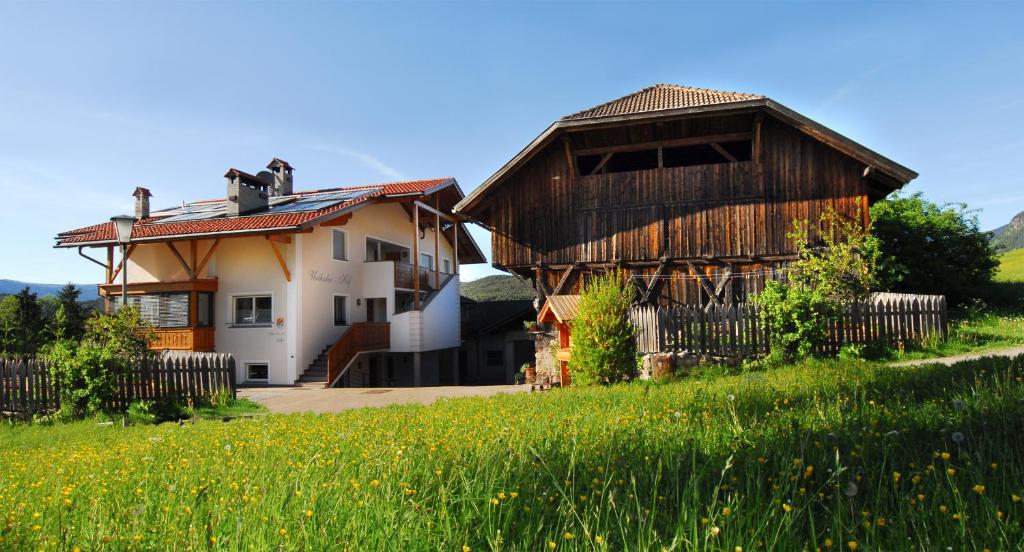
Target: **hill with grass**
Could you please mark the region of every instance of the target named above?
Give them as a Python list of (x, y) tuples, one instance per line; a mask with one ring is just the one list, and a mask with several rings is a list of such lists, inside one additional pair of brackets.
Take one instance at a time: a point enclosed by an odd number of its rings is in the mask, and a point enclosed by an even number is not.
[(462, 296), (475, 301), (501, 301), (524, 300), (533, 300), (535, 296), (532, 287), (510, 275), (494, 275), (471, 281), (460, 283), (460, 292)]
[(1001, 281), (1014, 282), (1024, 282), (1024, 248), (1020, 248), (1004, 253), (1000, 256), (1000, 265), (997, 272), (996, 279)]
[(1024, 211), (1014, 216), (1009, 223), (992, 231), (992, 239), (997, 248), (1002, 251), (1010, 251), (1016, 249), (1024, 248)]

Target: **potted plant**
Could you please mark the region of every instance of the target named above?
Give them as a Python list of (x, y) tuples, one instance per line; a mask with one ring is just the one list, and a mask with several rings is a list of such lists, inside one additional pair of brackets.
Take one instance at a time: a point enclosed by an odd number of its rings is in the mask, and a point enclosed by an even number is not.
[(520, 369), (520, 373), (524, 374), (525, 382), (529, 384), (533, 384), (536, 380), (536, 370), (535, 366), (528, 362), (521, 365)]
[(524, 330), (529, 333), (539, 333), (539, 327), (537, 322), (533, 320), (528, 320), (523, 322)]

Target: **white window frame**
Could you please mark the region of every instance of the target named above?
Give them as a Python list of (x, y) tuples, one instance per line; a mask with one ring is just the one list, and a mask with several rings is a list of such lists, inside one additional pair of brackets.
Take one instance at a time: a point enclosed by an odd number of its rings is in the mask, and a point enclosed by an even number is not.
[[(267, 361), (258, 360), (260, 361), (253, 360), (255, 361), (248, 361), (244, 362), (245, 376), (245, 382), (262, 383), (270, 383), (271, 363)], [(254, 379), (250, 377), (249, 367), (253, 365), (265, 365), (267, 368), (267, 379)]]
[[(435, 260), (433, 255), (424, 252), (420, 252), (420, 259), (417, 259), (417, 266), (424, 269), (429, 270), (434, 270), (434, 266)], [(424, 267), (420, 261), (421, 261), (424, 256), (430, 259), (430, 262), (428, 266)]]
[(443, 258), (441, 266), (441, 271), (446, 274), (452, 274), (452, 263), (450, 258)]
[[(348, 233), (346, 231), (337, 229), (332, 229), (330, 244), (330, 256), (334, 261), (345, 262), (349, 262), (350, 258), (349, 251), (349, 245), (350, 245)], [(334, 246), (337, 233), (338, 234), (342, 234), (344, 241), (344, 259), (339, 259), (334, 256)], [(365, 245), (364, 250), (365, 252)]]
[(368, 235), (364, 235), (364, 245), (363, 249), (364, 257), (364, 262), (384, 262), (382, 261), (369, 261), (366, 257), (367, 242), (371, 239), (376, 241), (403, 248), (409, 251), (411, 257), (412, 247), (408, 245), (390, 240), (367, 234)]
[[(229, 327), (236, 328), (264, 328), (273, 327), (275, 323), (274, 316), (276, 302), (273, 292), (267, 291), (256, 291), (252, 292), (239, 292), (230, 294), (228, 307), (230, 314), (230, 320), (228, 323)], [(262, 297), (269, 297), (271, 301), (271, 315), (269, 323), (241, 323), (236, 320), (237, 312), (235, 306), (236, 300), (240, 298), (250, 298)], [(255, 311), (255, 300), (252, 307)]]
[[(336, 327), (352, 326), (350, 294), (334, 293), (332, 296), (332, 324)], [(344, 315), (346, 324), (337, 324), (335, 310), (336, 306), (335, 299), (338, 297), (345, 297), (345, 311)]]

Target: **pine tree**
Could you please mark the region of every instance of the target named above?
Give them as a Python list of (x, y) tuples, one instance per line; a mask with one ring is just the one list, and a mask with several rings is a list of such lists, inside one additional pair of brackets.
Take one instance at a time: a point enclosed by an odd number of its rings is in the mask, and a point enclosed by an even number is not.
[(79, 300), (82, 291), (72, 283), (68, 283), (57, 293), (58, 307), (63, 309), (63, 318), (55, 317), (53, 333), (67, 339), (79, 340), (84, 332), (85, 312)]
[(12, 352), (24, 356), (33, 355), (42, 343), (42, 334), (44, 329), (44, 321), (36, 293), (31, 293), (27, 285), (23, 290), (16, 294), (17, 305), (15, 311), (15, 319), (16, 327), (14, 331), (14, 339), (12, 345)]

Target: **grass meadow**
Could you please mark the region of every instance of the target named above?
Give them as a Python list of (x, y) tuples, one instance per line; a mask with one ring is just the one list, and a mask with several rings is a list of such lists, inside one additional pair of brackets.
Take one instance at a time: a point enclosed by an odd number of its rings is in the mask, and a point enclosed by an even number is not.
[(93, 422), (48, 426), (13, 425), (0, 428), (0, 550), (720, 550), (1018, 550), (1024, 547), (1024, 357), (909, 368), (861, 362), (823, 362), (730, 376), (697, 376), (671, 383), (571, 389), (321, 415), (269, 415), (239, 421), (129, 426), (98, 426)]
[(1000, 264), (996, 276), (997, 280), (1013, 282), (1024, 282), (1024, 248), (1009, 251), (1000, 256)]

